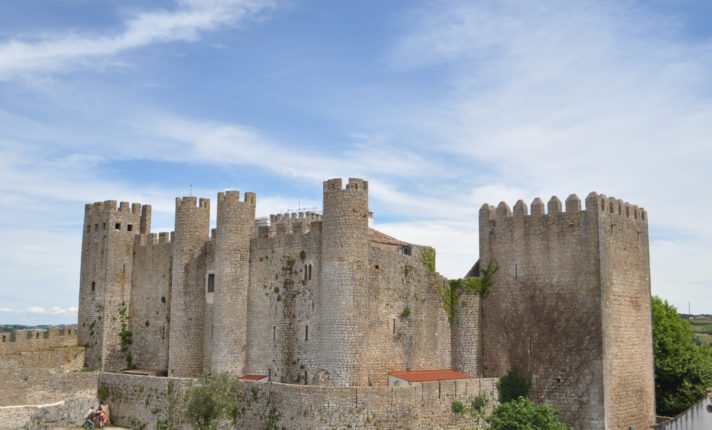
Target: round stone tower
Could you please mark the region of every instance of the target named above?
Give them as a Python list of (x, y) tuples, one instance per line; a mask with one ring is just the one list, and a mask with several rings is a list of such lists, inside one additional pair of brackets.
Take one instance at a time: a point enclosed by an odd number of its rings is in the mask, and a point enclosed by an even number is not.
[(244, 201), (240, 201), (240, 191), (227, 191), (218, 194), (217, 213), (217, 227), (215, 247), (215, 288), (214, 295), (211, 370), (215, 372), (228, 372), (240, 375), (244, 373), (247, 337), (247, 309), (249, 274), (249, 261), (250, 241), (254, 234), (256, 197), (254, 193), (245, 193)]
[(322, 347), (320, 369), (318, 376), (320, 383), (338, 386), (350, 386), (362, 381), (355, 381), (359, 347), (358, 339), (360, 320), (357, 316), (365, 310), (368, 268), (368, 182), (361, 179), (350, 178), (344, 190), (341, 179), (333, 179), (323, 182), (322, 260), (319, 300), (320, 309), (319, 328), (320, 343)]
[(175, 227), (175, 234), (173, 242), (173, 253), (169, 348), (169, 376), (182, 377), (191, 377), (199, 375), (203, 368), (203, 351), (202, 346), (204, 330), (205, 283), (200, 259), (206, 243), (209, 239), (210, 207), (209, 199), (200, 198), (199, 203), (195, 197), (176, 198)]
[(476, 376), (480, 376), (481, 359), (480, 316), (480, 297), (476, 292), (460, 290), (452, 293), (457, 295), (457, 300), (453, 312), (451, 324), (451, 361), (453, 370)]

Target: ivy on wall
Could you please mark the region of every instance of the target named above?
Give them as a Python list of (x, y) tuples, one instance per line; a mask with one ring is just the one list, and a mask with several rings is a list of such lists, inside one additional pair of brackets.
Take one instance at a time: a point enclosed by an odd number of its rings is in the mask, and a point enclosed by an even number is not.
[(435, 287), (443, 302), (444, 309), (448, 317), (448, 321), (452, 323), (460, 292), (472, 292), (483, 298), (487, 296), (494, 276), (498, 269), (496, 265), (491, 262), (489, 262), (486, 268), (481, 270), (479, 277), (473, 277), (453, 279), (448, 280), (447, 284), (443, 286), (438, 280)]

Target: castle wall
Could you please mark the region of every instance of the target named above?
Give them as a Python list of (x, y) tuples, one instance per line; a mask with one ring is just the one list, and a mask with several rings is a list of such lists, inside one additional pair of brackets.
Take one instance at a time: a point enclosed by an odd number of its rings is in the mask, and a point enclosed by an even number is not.
[(369, 247), (369, 274), (367, 292), (363, 304), (357, 311), (357, 318), (366, 322), (359, 335), (363, 340), (363, 347), (359, 351), (356, 381), (366, 381), (360, 385), (387, 385), (387, 371), (394, 370), (450, 368), (450, 331), (446, 315), (434, 283), (446, 281), (428, 270), (423, 263), (419, 247), (412, 246), (412, 255), (400, 254), (371, 243)]
[(533, 376), (532, 396), (538, 400), (545, 400), (558, 408), (567, 422), (575, 428), (584, 429), (604, 428), (601, 314), (600, 269), (598, 250), (598, 220), (596, 211), (581, 211), (578, 199), (573, 196), (568, 199), (565, 213), (558, 198), (552, 198), (545, 214), (543, 203), (538, 198), (532, 203), (531, 216), (522, 200), (516, 203), (513, 213), (504, 202), (495, 209), (487, 204), (480, 211), (480, 265), (485, 268), (491, 260), (498, 268), (488, 294), (482, 301), (483, 375), (488, 376), (501, 376), (513, 367)]
[[(437, 428), (443, 429), (484, 428), (484, 420), (496, 405), (495, 379), (474, 379), (465, 381), (447, 381), (396, 387), (331, 387), (292, 385), (243, 381), (240, 385), (238, 397), (244, 411), (237, 423), (238, 428), (265, 428), (268, 422), (278, 428), (295, 429), (338, 428), (394, 429)], [(168, 424), (178, 429), (189, 429), (188, 425), (182, 421), (184, 393), (194, 381), (189, 379), (148, 377), (119, 374), (102, 374), (99, 386), (108, 389), (113, 421), (119, 425), (155, 430), (159, 422)], [(484, 395), (488, 400), (486, 409), (480, 414), (470, 414), (469, 410), (459, 414), (452, 412), (452, 401), (459, 400), (467, 407), (477, 395)]]
[(55, 327), (50, 327), (47, 331), (41, 330), (17, 330), (12, 333), (8, 332), (0, 333), (2, 341), (0, 343), (0, 357), (7, 355), (24, 352), (43, 351), (50, 350), (62, 347), (73, 347), (78, 345), (78, 340), (77, 333), (71, 326), (66, 326), (62, 329)]
[(250, 240), (254, 237), (255, 225), (255, 211), (256, 199), (254, 193), (245, 193), (244, 201), (240, 201), (239, 191), (228, 191), (218, 194), (217, 223), (217, 232), (215, 240), (215, 289), (212, 307), (211, 343), (212, 371), (228, 372), (240, 375), (244, 370), (246, 363), (247, 347), (248, 301), (250, 249)]
[(648, 241), (648, 219), (645, 211), (620, 200), (598, 196), (599, 232), (601, 243), (600, 255), (602, 270), (601, 288), (603, 299), (603, 345), (606, 422), (608, 428), (647, 428), (655, 423), (654, 382)]
[(172, 275), (172, 246), (169, 233), (139, 235), (135, 242), (130, 315), (130, 326), (133, 342), (131, 346), (132, 359), (138, 368), (168, 370), (169, 324)]
[(363, 374), (356, 375), (358, 355), (367, 348), (366, 321), (358, 318), (357, 311), (366, 308), (368, 287), (368, 183), (360, 179), (349, 178), (347, 186), (343, 189), (341, 179), (333, 179), (323, 182), (322, 264), (321, 271), (321, 288), (319, 294), (319, 327), (320, 343), (330, 346), (320, 351), (321, 363), (319, 373), (321, 381), (338, 386), (357, 385), (367, 385), (368, 381)]
[(209, 200), (192, 197), (176, 198), (176, 212), (175, 231), (173, 243), (173, 260), (170, 317), (169, 352), (169, 376), (196, 376), (203, 372), (204, 366), (203, 348), (199, 346), (204, 337), (205, 317), (205, 247), (209, 237)]
[(305, 218), (302, 222), (276, 224), (269, 229), (261, 227), (258, 237), (251, 242), (250, 281), (248, 301), (249, 317), (247, 321), (247, 367), (245, 373), (270, 375), (272, 381), (291, 383), (319, 383), (315, 378), (318, 370), (320, 349), (329, 347), (322, 342), (318, 327), (321, 255), (322, 247), (321, 222), (316, 221), (308, 224)]

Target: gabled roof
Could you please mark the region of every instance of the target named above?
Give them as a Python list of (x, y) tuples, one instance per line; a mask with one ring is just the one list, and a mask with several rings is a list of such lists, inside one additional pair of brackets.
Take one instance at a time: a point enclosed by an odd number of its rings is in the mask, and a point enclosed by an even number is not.
[(453, 371), (450, 369), (437, 369), (433, 370), (398, 371), (392, 371), (387, 374), (409, 382), (422, 382), (447, 380), (464, 379), (471, 379), (475, 377), (468, 374)]
[(369, 240), (373, 242), (390, 245), (402, 246), (406, 246), (411, 244), (399, 240), (376, 230), (371, 228), (369, 231)]

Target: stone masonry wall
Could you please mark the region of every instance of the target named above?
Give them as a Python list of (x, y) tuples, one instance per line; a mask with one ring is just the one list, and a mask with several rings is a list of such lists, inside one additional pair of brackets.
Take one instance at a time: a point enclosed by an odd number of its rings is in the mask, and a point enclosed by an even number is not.
[(134, 258), (130, 313), (130, 326), (133, 342), (131, 346), (133, 361), (138, 368), (168, 370), (169, 323), (172, 273), (172, 245), (170, 241), (170, 234), (162, 232), (157, 238), (156, 234), (141, 235), (137, 237), (134, 249)]
[(0, 356), (19, 353), (21, 352), (44, 351), (60, 347), (68, 347), (77, 346), (78, 340), (76, 331), (70, 326), (66, 326), (63, 328), (55, 327), (51, 327), (47, 330), (17, 330), (13, 333), (7, 332), (0, 334), (4, 339), (0, 344)]
[(452, 357), (451, 366), (453, 370), (476, 376), (482, 376), (482, 344), (480, 315), (481, 311), (481, 299), (477, 293), (470, 291), (455, 291), (457, 299), (454, 307), (451, 324), (451, 353)]
[(357, 373), (357, 381), (367, 381), (362, 385), (387, 385), (387, 371), (394, 370), (410, 370), (444, 368), (450, 368), (450, 330), (442, 302), (435, 287), (435, 282), (445, 282), (425, 267), (420, 252), (421, 248), (413, 245), (410, 255), (397, 253), (371, 244), (369, 248), (369, 274), (367, 294), (362, 306), (357, 312), (357, 317), (368, 323), (365, 327), (366, 332), (358, 334), (364, 337), (363, 348), (359, 350)]
[(482, 300), (483, 367), (484, 377), (500, 376), (514, 367), (532, 376), (532, 394), (535, 399), (549, 402), (561, 411), (563, 419), (577, 429), (604, 429), (600, 273), (598, 250), (598, 224), (596, 211), (581, 211), (579, 199), (572, 195), (567, 201), (565, 213), (558, 198), (552, 198), (545, 213), (543, 202), (538, 198), (531, 204), (531, 216), (525, 203), (518, 200), (513, 211), (503, 202), (496, 208), (485, 204), (480, 211), (480, 265), (485, 268), (490, 261), (498, 267), (487, 297)]
[(648, 428), (655, 423), (655, 418), (650, 279), (647, 214), (644, 210), (619, 200), (601, 195), (598, 199), (602, 275), (601, 286), (603, 298), (603, 344), (606, 422), (608, 428)]
[(261, 228), (258, 237), (251, 242), (250, 281), (248, 303), (249, 316), (247, 320), (247, 367), (245, 373), (270, 375), (272, 381), (290, 383), (313, 383), (318, 370), (319, 352), (322, 347), (318, 325), (321, 255), (321, 222), (315, 221), (307, 224), (299, 222), (279, 223), (267, 228)]
[[(397, 387), (330, 387), (291, 385), (272, 383), (244, 382), (240, 385), (241, 401), (244, 411), (235, 428), (264, 428), (268, 421), (278, 428), (293, 429), (376, 428), (405, 429), (425, 428), (442, 429), (483, 428), (484, 419), (496, 404), (495, 379), (474, 379), (466, 381), (448, 381)], [(156, 429), (157, 425), (167, 423), (181, 429), (189, 429), (182, 416), (184, 393), (194, 381), (190, 379), (146, 377), (120, 374), (102, 374), (99, 387), (108, 392), (113, 421), (118, 425), (149, 430)], [(452, 412), (452, 400), (461, 400), (465, 406), (469, 406), (473, 398), (481, 394), (488, 398), (488, 405), (483, 412), (473, 417), (468, 411), (458, 414)]]

